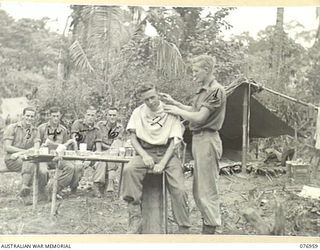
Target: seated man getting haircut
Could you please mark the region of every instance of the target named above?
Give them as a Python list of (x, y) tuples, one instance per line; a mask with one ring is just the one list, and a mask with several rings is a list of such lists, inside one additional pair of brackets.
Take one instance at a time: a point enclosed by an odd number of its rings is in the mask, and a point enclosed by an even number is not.
[(190, 226), (189, 218), (188, 199), (186, 190), (184, 184), (184, 177), (180, 160), (175, 156), (174, 151), (176, 145), (181, 141), (183, 131), (180, 121), (178, 117), (163, 112), (162, 102), (160, 102), (158, 93), (153, 85), (146, 84), (137, 89), (141, 99), (145, 102), (133, 111), (127, 126), (127, 130), (131, 133), (131, 142), (138, 155), (135, 156), (125, 167), (123, 173), (123, 180), (121, 190), (121, 195), (124, 200), (128, 202), (129, 216), (129, 224), (128, 233), (141, 233), (142, 225), (141, 204), (143, 180), (148, 170), (158, 174), (165, 172), (169, 191), (172, 199), (172, 207), (174, 218), (179, 227), (179, 233), (187, 233)]

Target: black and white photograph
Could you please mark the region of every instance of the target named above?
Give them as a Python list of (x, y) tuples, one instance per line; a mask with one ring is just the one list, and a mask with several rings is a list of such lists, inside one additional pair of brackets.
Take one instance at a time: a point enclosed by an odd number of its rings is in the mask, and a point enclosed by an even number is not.
[(222, 236), (298, 236), (314, 238), (320, 235), (320, 6), (314, 6), (217, 6), (85, 5), (62, 3), (43, 3), (0, 1), (0, 235), (125, 235), (153, 234), (166, 235), (210, 235), (213, 239)]

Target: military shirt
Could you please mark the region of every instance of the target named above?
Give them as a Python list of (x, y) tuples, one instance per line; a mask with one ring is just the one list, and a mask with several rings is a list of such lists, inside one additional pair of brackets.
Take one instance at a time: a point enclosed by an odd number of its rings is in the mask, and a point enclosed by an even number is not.
[(102, 137), (101, 132), (98, 126), (94, 125), (95, 126), (91, 126), (85, 123), (84, 119), (79, 119), (74, 122), (71, 128), (71, 134), (75, 134), (76, 141), (77, 141), (79, 147), (80, 142), (81, 143), (86, 143), (87, 145), (87, 149), (91, 151), (95, 151), (95, 144), (98, 142), (102, 142)]
[[(28, 128), (23, 127), (23, 125), (21, 121), (20, 122), (14, 123), (9, 125), (5, 128), (3, 137), (3, 141), (8, 140), (12, 141), (12, 146), (22, 149), (28, 149), (33, 147), (37, 137), (37, 128), (33, 126), (31, 126)], [(10, 154), (6, 152), (6, 156), (8, 156), (12, 154)]]
[[(41, 124), (38, 128), (38, 132), (37, 139), (41, 144), (43, 143), (48, 139), (56, 143), (61, 144), (66, 143), (70, 137), (67, 130), (63, 125), (59, 124), (57, 128), (54, 128), (51, 124), (50, 122), (49, 122)], [(48, 146), (49, 150), (54, 149), (58, 146), (54, 146), (50, 145)]]
[(97, 123), (97, 125), (99, 128), (101, 132), (102, 136), (102, 142), (110, 146), (113, 142), (114, 140), (118, 139), (122, 139), (124, 129), (121, 123), (116, 123), (116, 126), (112, 127), (111, 128), (111, 124), (106, 121), (101, 121)]
[(193, 131), (197, 131), (205, 129), (211, 129), (209, 130), (219, 131), (223, 124), (225, 116), (226, 106), (226, 94), (225, 90), (221, 84), (215, 82), (209, 87), (203, 87), (199, 88), (194, 97), (192, 106), (194, 111), (200, 111), (201, 107), (205, 107), (210, 110), (210, 114), (206, 121), (202, 123), (190, 123), (189, 128)]

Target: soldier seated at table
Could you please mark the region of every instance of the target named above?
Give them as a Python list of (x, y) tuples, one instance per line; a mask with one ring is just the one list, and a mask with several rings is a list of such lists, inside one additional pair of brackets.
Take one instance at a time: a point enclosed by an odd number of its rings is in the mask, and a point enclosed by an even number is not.
[[(37, 129), (34, 125), (36, 112), (34, 108), (30, 107), (26, 107), (23, 111), (22, 117), (20, 121), (9, 125), (5, 128), (3, 137), (4, 143), (5, 159), (5, 163), (7, 167), (10, 171), (14, 171), (21, 172), (22, 180), (22, 186), (19, 194), (26, 206), (32, 204), (30, 194), (34, 171), (36, 164), (31, 162), (22, 160), (23, 155), (34, 151), (33, 147), (36, 141), (37, 133)], [(48, 179), (48, 170), (44, 167), (40, 167), (39, 172), (39, 196), (40, 200), (47, 200), (46, 189), (45, 189)]]
[[(118, 155), (117, 151), (122, 144), (123, 128), (122, 124), (118, 120), (118, 109), (114, 107), (108, 108), (107, 117), (107, 121), (100, 121), (96, 124), (100, 129), (102, 136), (102, 150), (106, 151), (110, 154)], [(96, 162), (96, 169), (94, 177), (95, 182), (101, 185), (105, 184), (106, 176), (106, 172), (108, 173), (107, 178), (108, 178), (107, 187), (107, 192), (114, 192), (114, 185), (116, 178), (116, 171), (118, 168), (119, 163), (105, 162)], [(101, 187), (99, 193), (96, 195), (101, 196), (103, 193), (100, 192), (103, 187)]]
[(188, 233), (190, 225), (189, 218), (188, 198), (184, 183), (184, 175), (182, 169), (181, 162), (176, 156), (174, 152), (175, 148), (182, 139), (183, 129), (178, 117), (164, 113), (162, 103), (159, 99), (158, 93), (154, 86), (150, 84), (145, 84), (139, 87), (137, 92), (144, 103), (133, 111), (127, 126), (127, 130), (131, 132), (131, 143), (138, 154), (124, 167), (121, 191), (121, 195), (124, 200), (128, 202), (129, 222), (128, 233), (141, 233), (142, 226), (141, 203), (143, 183), (144, 178), (148, 171), (153, 171), (153, 173), (158, 174), (165, 172), (166, 176), (166, 181), (171, 197), (174, 218), (179, 227), (179, 233)]
[(37, 125), (38, 126), (42, 124), (47, 122), (49, 118), (50, 115), (48, 110), (46, 109), (42, 109), (41, 111), (40, 109), (39, 116), (36, 123)]
[(74, 121), (73, 116), (73, 114), (71, 113), (64, 113), (61, 118), (60, 120), (62, 125), (67, 129), (68, 133), (70, 136), (71, 139), (71, 127)]
[[(75, 142), (75, 140), (71, 139), (66, 128), (60, 123), (61, 113), (60, 109), (57, 107), (52, 107), (49, 111), (49, 121), (40, 125), (38, 128), (38, 133), (37, 137), (38, 145), (41, 145), (41, 147), (47, 147), (49, 152), (56, 150), (58, 146), (62, 144), (67, 147)], [(60, 192), (63, 188), (70, 187), (71, 193), (75, 193), (79, 184), (79, 181), (81, 177), (81, 171), (75, 167), (74, 163), (70, 161), (60, 161), (60, 170), (58, 175), (57, 192)], [(57, 167), (57, 162), (52, 162), (46, 163), (40, 163), (40, 165), (54, 169)], [(52, 186), (53, 182), (51, 180), (48, 185), (48, 189), (51, 194), (52, 191)]]
[[(96, 108), (91, 106), (87, 110), (84, 119), (79, 119), (74, 122), (71, 129), (72, 138), (76, 140), (78, 149), (81, 144), (86, 144), (87, 150), (92, 151), (96, 151), (101, 152), (101, 146), (102, 138), (100, 130), (95, 124), (97, 112)], [(94, 195), (98, 197), (101, 197), (100, 193), (102, 188), (104, 187), (104, 183), (100, 183), (99, 180), (93, 179), (94, 183), (93, 187)], [(87, 161), (83, 162), (77, 162), (76, 167), (80, 169), (83, 174), (83, 169), (89, 166), (93, 166), (96, 162), (90, 162)]]

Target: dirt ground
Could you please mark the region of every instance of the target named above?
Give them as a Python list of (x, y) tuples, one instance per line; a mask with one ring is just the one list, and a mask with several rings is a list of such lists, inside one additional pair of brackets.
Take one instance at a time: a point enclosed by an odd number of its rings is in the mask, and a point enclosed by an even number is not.
[[(58, 209), (55, 217), (50, 219), (50, 202), (39, 202), (37, 209), (33, 212), (31, 206), (25, 206), (17, 195), (20, 183), (20, 175), (16, 173), (0, 173), (0, 234), (125, 234), (127, 226), (127, 218), (126, 203), (118, 198), (117, 191), (113, 194), (107, 193), (105, 197), (101, 199), (92, 197), (90, 189), (90, 168), (85, 174), (77, 194), (73, 196), (66, 190), (63, 199), (58, 201)], [(257, 234), (251, 223), (248, 223), (243, 215), (244, 211), (249, 207), (253, 208), (267, 226), (273, 227), (274, 223), (275, 205), (276, 200), (283, 202), (285, 214), (285, 235), (314, 236), (320, 236), (320, 201), (299, 197), (297, 194), (301, 186), (288, 186), (286, 175), (274, 177), (259, 176), (255, 174), (238, 173), (231, 175), (220, 175), (220, 182), (221, 204), (223, 222), (217, 233), (225, 235), (253, 235)], [(192, 197), (192, 176), (188, 172), (186, 176), (186, 186), (188, 191), (192, 225), (191, 234), (199, 234), (201, 230), (201, 217)], [(177, 228), (172, 218), (171, 211), (169, 211), (169, 225), (168, 230), (170, 234), (176, 233)], [(320, 187), (320, 183), (316, 182), (315, 186)]]

